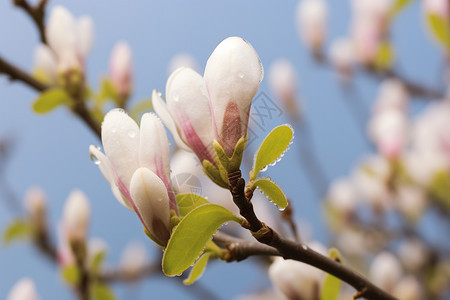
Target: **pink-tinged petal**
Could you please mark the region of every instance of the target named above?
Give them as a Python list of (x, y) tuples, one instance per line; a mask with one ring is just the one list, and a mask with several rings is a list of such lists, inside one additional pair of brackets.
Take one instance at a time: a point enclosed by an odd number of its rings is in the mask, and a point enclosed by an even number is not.
[(170, 198), (171, 208), (177, 211), (176, 200), (171, 187), (170, 176), (170, 153), (169, 142), (163, 125), (157, 116), (152, 113), (147, 113), (142, 116), (141, 121), (139, 157), (140, 166), (150, 169), (153, 172), (163, 181), (165, 185)]
[[(188, 141), (188, 136), (195, 134), (201, 141), (201, 143), (212, 150), (212, 145), (214, 138), (213, 130), (211, 126), (212, 119), (210, 110), (209, 103), (202, 76), (190, 68), (183, 67), (174, 71), (167, 81), (166, 88), (167, 107), (179, 130), (183, 139), (194, 151), (195, 145), (192, 144), (193, 141)], [(183, 126), (183, 123), (189, 123), (190, 126), (187, 128)]]
[(177, 145), (184, 150), (188, 151), (192, 151), (186, 143), (182, 139), (175, 123), (169, 111), (165, 102), (162, 98), (159, 92), (153, 89), (152, 98), (152, 103), (155, 110), (158, 115), (169, 130), (172, 134)]
[(74, 18), (72, 14), (65, 8), (61, 6), (57, 5), (51, 11), (47, 25), (45, 28), (46, 30), (46, 34), (49, 46), (53, 49), (58, 57), (61, 57), (63, 53), (68, 52), (76, 53), (76, 23)]
[(135, 121), (128, 116), (123, 110), (118, 109), (114, 109), (109, 112), (106, 115), (102, 125), (102, 140), (106, 156), (108, 157), (115, 171), (117, 176), (123, 184), (126, 189), (129, 190), (131, 178), (134, 172), (139, 166), (139, 162), (138, 155), (140, 135), (139, 128)]
[(66, 237), (70, 241), (78, 240), (79, 241), (85, 241), (90, 221), (90, 206), (89, 201), (85, 194), (80, 190), (73, 190), (69, 195), (64, 206), (63, 215), (62, 214), (63, 219), (62, 220)]
[(103, 175), (110, 185), (114, 196), (121, 204), (131, 210), (133, 210), (132, 206), (126, 198), (122, 196), (122, 194), (119, 189), (117, 185), (115, 180), (116, 176), (112, 165), (109, 159), (95, 146), (91, 145), (89, 148), (91, 158), (96, 160), (95, 162), (98, 166)]
[(216, 138), (220, 141), (226, 123), (227, 125), (236, 120), (236, 116), (230, 117), (226, 116), (227, 111), (235, 113), (235, 109), (230, 109), (230, 102), (234, 102), (239, 113), (241, 127), (240, 134), (246, 135), (251, 102), (258, 89), (264, 73), (262, 65), (256, 52), (248, 42), (239, 37), (230, 37), (221, 42), (216, 48), (209, 58), (205, 69), (204, 78), (209, 97), (215, 130)]
[(131, 181), (131, 188), (130, 192), (137, 208), (137, 212), (146, 228), (162, 245), (166, 245), (170, 235), (170, 213), (169, 198), (166, 187), (162, 180), (153, 172), (146, 168), (138, 168), (134, 174)]
[(131, 91), (132, 87), (132, 65), (133, 65), (131, 49), (127, 42), (121, 41), (115, 45), (111, 54), (110, 61), (110, 73), (111, 79), (115, 87), (120, 95), (129, 95)]

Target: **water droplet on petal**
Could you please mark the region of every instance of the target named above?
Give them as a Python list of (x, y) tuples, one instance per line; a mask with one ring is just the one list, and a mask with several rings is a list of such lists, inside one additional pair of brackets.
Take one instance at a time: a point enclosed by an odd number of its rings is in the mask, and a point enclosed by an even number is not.
[(244, 73), (240, 73), (238, 74), (239, 78), (243, 79), (245, 76), (245, 74)]
[(131, 129), (128, 133), (128, 135), (130, 138), (134, 138), (136, 136), (136, 132), (132, 130)]
[(268, 167), (268, 165), (267, 165), (263, 168), (262, 168), (260, 172), (264, 172), (267, 171)]
[(111, 130), (112, 133), (116, 133), (117, 131), (117, 130), (114, 126)]
[[(93, 153), (92, 155), (91, 153), (90, 158), (92, 162), (93, 160), (94, 164), (99, 165), (101, 164), (101, 161), (99, 160), (98, 159)], [(98, 150), (100, 147), (97, 147)]]
[(277, 206), (279, 211), (283, 212), (286, 208), (282, 208), (278, 206)]

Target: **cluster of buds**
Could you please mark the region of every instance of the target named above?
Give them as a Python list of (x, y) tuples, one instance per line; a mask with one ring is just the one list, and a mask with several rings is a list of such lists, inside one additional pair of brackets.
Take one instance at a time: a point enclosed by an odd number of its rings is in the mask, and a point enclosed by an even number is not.
[[(177, 144), (182, 148), (194, 152), (205, 168), (205, 172), (217, 184), (226, 188), (228, 187), (226, 174), (221, 173), (222, 167), (216, 156), (214, 144), (215, 140), (229, 158), (235, 157), (234, 165), (240, 166), (242, 155), (243, 147), (247, 138), (247, 129), (251, 102), (258, 89), (263, 76), (263, 69), (258, 56), (256, 52), (248, 42), (238, 37), (230, 37), (221, 42), (216, 48), (208, 60), (203, 77), (192, 69), (184, 67), (175, 70), (169, 78), (166, 85), (166, 102), (158, 92), (154, 91), (152, 96), (154, 108), (174, 137)], [(228, 171), (227, 166), (222, 166)], [(235, 151), (238, 155), (234, 156)]]
[(58, 84), (70, 90), (76, 90), (84, 81), (84, 60), (92, 47), (93, 41), (93, 23), (90, 17), (84, 16), (77, 19), (65, 8), (61, 6), (55, 6), (52, 10), (50, 14), (49, 20), (45, 28), (46, 37), (48, 42), (47, 45), (39, 45), (35, 51), (35, 55), (34, 72), (39, 79), (50, 85), (54, 85)]

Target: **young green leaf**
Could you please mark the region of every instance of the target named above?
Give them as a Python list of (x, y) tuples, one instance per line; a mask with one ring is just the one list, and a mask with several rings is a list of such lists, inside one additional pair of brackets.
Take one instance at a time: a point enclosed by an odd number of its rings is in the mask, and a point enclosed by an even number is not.
[[(321, 291), (321, 300), (337, 300), (339, 295), (341, 280), (335, 277), (330, 274), (327, 274)], [(334, 260), (340, 263), (341, 259), (340, 254), (337, 249), (333, 248), (329, 250), (329, 257)]]
[(104, 261), (106, 257), (106, 251), (98, 251), (93, 257), (91, 261), (91, 265), (90, 268), (92, 273), (98, 273), (98, 272), (103, 264)]
[(375, 58), (374, 65), (377, 69), (382, 70), (387, 70), (391, 67), (394, 62), (394, 51), (390, 42), (386, 40), (380, 43), (377, 54)]
[(111, 288), (105, 284), (100, 283), (96, 282), (91, 287), (90, 294), (91, 292), (91, 299), (96, 300), (115, 300), (116, 298)]
[(203, 204), (210, 203), (210, 202), (203, 197), (199, 195), (190, 193), (186, 193), (182, 194), (177, 194), (176, 199), (178, 206), (179, 211), (179, 215), (181, 218), (183, 217), (193, 209)]
[(65, 282), (72, 286), (76, 286), (79, 283), (81, 274), (79, 268), (75, 265), (69, 265), (61, 269), (61, 275)]
[(409, 0), (396, 0), (394, 4), (392, 5), (389, 13), (389, 17), (391, 20), (399, 14), (405, 7), (413, 1)]
[(192, 210), (184, 217), (173, 231), (164, 253), (162, 264), (163, 271), (166, 275), (171, 276), (180, 274), (192, 265), (199, 256), (207, 243), (215, 232), (226, 222), (233, 221), (240, 223), (241, 219), (233, 214), (225, 208), (219, 205), (213, 204), (204, 204)]
[(24, 239), (31, 237), (32, 233), (32, 229), (30, 225), (31, 224), (26, 221), (21, 219), (17, 219), (7, 226), (3, 233), (2, 240), (3, 244), (6, 245), (14, 241)]
[(252, 189), (258, 188), (260, 190), (276, 205), (280, 208), (284, 209), (286, 208), (288, 204), (287, 199), (285, 195), (279, 186), (275, 183), (267, 179), (257, 179), (253, 184)]
[(151, 99), (149, 100), (143, 100), (139, 102), (133, 107), (131, 109), (129, 113), (130, 116), (135, 120), (139, 121), (140, 118), (143, 113), (153, 110), (152, 100)]
[(118, 97), (116, 90), (112, 82), (107, 78), (102, 78), (101, 83), (101, 85), (99, 93), (95, 98), (96, 103), (101, 104), (105, 102), (105, 100), (111, 100), (116, 101)]
[(266, 166), (275, 162), (281, 158), (288, 147), (291, 143), (293, 138), (293, 128), (289, 125), (285, 124), (275, 128), (269, 133), (261, 144), (255, 156), (253, 168), (250, 180), (254, 180), (260, 171)]
[(67, 105), (71, 103), (71, 99), (69, 95), (68, 95), (66, 91), (60, 88), (53, 88), (44, 91), (40, 95), (38, 99), (33, 103), (32, 107), (34, 111), (39, 114), (44, 114), (49, 112), (61, 105)]
[(446, 20), (441, 16), (436, 14), (431, 13), (427, 15), (427, 22), (434, 36), (438, 41), (438, 42), (442, 44), (447, 52), (450, 53), (450, 25), (448, 21)]
[(186, 285), (190, 285), (192, 284), (202, 276), (204, 272), (212, 253), (211, 252), (207, 252), (201, 256), (193, 267), (190, 273), (188, 278), (182, 282)]

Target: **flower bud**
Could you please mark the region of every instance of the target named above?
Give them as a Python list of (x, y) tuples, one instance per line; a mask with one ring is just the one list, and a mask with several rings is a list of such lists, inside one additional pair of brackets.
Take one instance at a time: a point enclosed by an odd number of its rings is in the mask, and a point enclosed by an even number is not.
[(36, 78), (46, 84), (51, 85), (55, 85), (57, 82), (57, 61), (55, 56), (49, 47), (41, 44), (35, 47), (34, 53), (34, 60), (33, 73)]
[(207, 62), (204, 74), (206, 88), (210, 103), (215, 137), (224, 150), (227, 156), (231, 157), (238, 141), (242, 138), (247, 138), (247, 129), (251, 102), (257, 91), (260, 83), (263, 77), (263, 68), (257, 53), (249, 43), (240, 37), (230, 37), (221, 42), (212, 53)]
[(428, 261), (430, 257), (426, 246), (423, 242), (418, 239), (408, 238), (401, 242), (398, 249), (398, 254), (404, 265), (406, 269), (412, 272), (420, 272), (421, 268), (425, 266)]
[(300, 112), (298, 111), (297, 104), (298, 97), (297, 92), (297, 85), (298, 77), (293, 66), (291, 62), (285, 59), (277, 59), (271, 66), (269, 72), (269, 80), (270, 86), (278, 100), (280, 100), (282, 104), (285, 108), (290, 118), (297, 121), (300, 117)]
[(26, 192), (25, 197), (25, 210), (32, 220), (39, 220), (43, 218), (46, 212), (47, 197), (43, 189), (37, 186), (34, 186), (29, 188)]
[(277, 257), (268, 269), (269, 277), (276, 289), (289, 299), (317, 299), (319, 296), (321, 283), (322, 283), (325, 273), (318, 269), (309, 265), (293, 260), (284, 260), (283, 258)]
[(90, 206), (89, 201), (85, 195), (81, 190), (73, 190), (69, 195), (64, 206), (62, 223), (63, 225), (63, 230), (69, 242), (81, 241), (85, 241), (86, 239), (88, 229), (90, 220)]
[(353, 183), (350, 179), (338, 179), (332, 183), (330, 190), (327, 197), (328, 201), (332, 208), (339, 212), (341, 216), (345, 218), (350, 216), (356, 209), (358, 200), (356, 190)]
[(121, 269), (125, 271), (127, 275), (133, 278), (137, 277), (139, 275), (139, 271), (145, 266), (148, 261), (147, 249), (142, 243), (138, 242), (132, 242), (127, 244), (125, 250), (123, 251), (120, 263)]
[(407, 91), (403, 84), (399, 81), (394, 79), (385, 79), (381, 84), (379, 88), (378, 95), (375, 104), (374, 112), (380, 112), (385, 110), (394, 109), (401, 111), (405, 111), (407, 103), (409, 96)]
[(387, 291), (392, 291), (396, 284), (400, 279), (403, 273), (402, 268), (397, 258), (392, 254), (388, 252), (382, 252), (375, 257), (371, 264), (369, 272), (371, 280), (374, 284)]
[(337, 71), (340, 76), (343, 80), (348, 80), (353, 74), (353, 64), (355, 59), (354, 55), (355, 55), (354, 47), (352, 41), (348, 38), (340, 38), (336, 40), (331, 44), (329, 55), (331, 62), (334, 67)]
[(369, 134), (376, 145), (379, 152), (387, 158), (394, 159), (398, 157), (402, 152), (406, 144), (407, 140), (408, 121), (404, 113), (395, 109), (389, 109), (375, 114), (375, 115), (370, 122), (369, 127)]
[(296, 11), (297, 27), (299, 30), (300, 35), (305, 44), (314, 52), (320, 52), (321, 49), (325, 41), (326, 33), (327, 10), (327, 6), (324, 0), (302, 0), (298, 3)]
[(142, 116), (140, 128), (122, 109), (112, 109), (105, 117), (102, 127), (102, 140), (105, 151), (105, 155), (96, 147), (90, 146), (91, 157), (96, 158), (96, 162), (105, 178), (109, 183), (114, 194), (121, 204), (136, 212), (147, 231), (158, 244), (165, 246), (168, 240), (170, 232), (170, 210), (178, 211), (174, 194), (171, 188), (169, 158), (169, 143), (163, 126), (159, 119), (153, 114), (147, 113)]
[(172, 58), (169, 63), (168, 70), (168, 74), (169, 76), (173, 73), (178, 69), (183, 67), (191, 69), (197, 72), (198, 72), (199, 68), (197, 63), (194, 57), (191, 55), (187, 53), (179, 53), (172, 57)]
[(400, 212), (408, 221), (413, 222), (418, 221), (427, 208), (427, 196), (425, 190), (421, 187), (417, 185), (404, 185), (397, 189), (397, 198), (396, 204), (397, 208)]
[(120, 41), (115, 45), (111, 54), (110, 61), (110, 74), (112, 82), (119, 95), (119, 97), (124, 98), (128, 97), (130, 95), (132, 88), (132, 55), (131, 50), (128, 44), (124, 41)]
[(7, 297), (7, 300), (39, 300), (40, 298), (38, 294), (37, 293), (34, 282), (29, 278), (22, 278), (13, 286), (9, 293)]
[(423, 290), (421, 285), (418, 281), (417, 279), (410, 275), (402, 279), (395, 287), (394, 292), (393, 290), (393, 295), (399, 299), (406, 300), (417, 300), (424, 299), (423, 296)]

